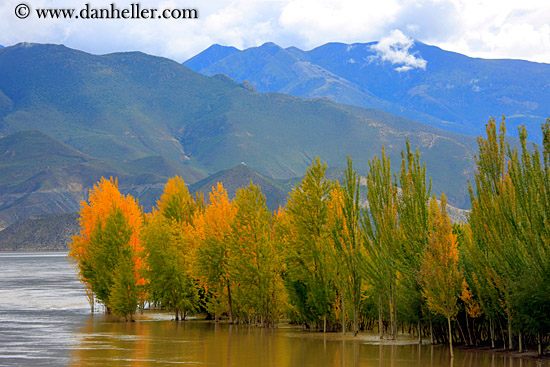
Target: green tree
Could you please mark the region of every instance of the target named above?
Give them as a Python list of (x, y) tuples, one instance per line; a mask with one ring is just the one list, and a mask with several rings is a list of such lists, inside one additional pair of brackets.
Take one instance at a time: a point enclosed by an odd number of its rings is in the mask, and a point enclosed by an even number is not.
[(259, 317), (261, 326), (272, 326), (279, 318), (282, 307), (284, 289), (281, 276), (282, 270), (282, 262), (279, 255), (275, 250), (272, 238), (271, 217), (266, 205), (265, 198), (258, 186), (251, 183), (247, 187), (238, 189), (233, 204), (236, 210), (236, 214), (232, 224), (232, 231), (230, 245), (229, 270), (235, 291), (235, 300), (239, 308), (250, 318)]
[(331, 233), (328, 225), (328, 205), (333, 187), (333, 183), (325, 178), (326, 165), (316, 158), (306, 172), (304, 179), (290, 193), (287, 206), (290, 228), (288, 242), (289, 246), (285, 252), (285, 262), (287, 266), (286, 286), (289, 294), (289, 299), (299, 319), (305, 323), (318, 325), (322, 322), (322, 329), (326, 332), (327, 322), (332, 312), (335, 296), (334, 267), (331, 242)]
[(135, 272), (133, 260), (134, 256), (134, 252), (131, 246), (125, 242), (119, 253), (119, 259), (113, 274), (113, 282), (109, 296), (109, 303), (113, 314), (120, 317), (124, 317), (126, 321), (133, 320), (133, 316), (138, 305), (139, 299), (139, 290), (137, 284), (137, 277)]
[[(115, 207), (105, 220), (105, 225), (100, 221), (97, 222), (97, 227), (90, 238), (88, 250), (81, 261), (81, 268), (82, 276), (89, 281), (92, 291), (96, 296), (97, 300), (105, 305), (107, 312), (110, 313), (111, 309), (110, 297), (115, 279), (114, 274), (122, 258), (124, 251), (128, 251), (129, 242), (132, 232), (123, 213), (120, 209)], [(133, 267), (131, 272), (134, 273)]]
[(180, 177), (176, 176), (168, 181), (163, 193), (147, 223), (147, 227), (142, 236), (144, 245), (148, 254), (147, 258), (150, 299), (154, 302), (161, 304), (174, 312), (176, 320), (184, 319), (187, 313), (196, 311), (199, 303), (198, 289), (192, 276), (190, 266), (194, 232), (192, 225), (194, 214), (200, 210), (200, 203), (196, 202), (190, 194), (184, 182)]
[(431, 193), (431, 180), (427, 180), (425, 163), (421, 163), (419, 151), (412, 153), (408, 139), (406, 145), (406, 151), (402, 151), (401, 167), (399, 174), (399, 180), (401, 191), (397, 207), (400, 227), (404, 236), (401, 246), (398, 265), (401, 274), (398, 285), (399, 289), (399, 307), (403, 320), (410, 323), (416, 323), (420, 345), (422, 341), (421, 324), (425, 302), (421, 292), (420, 277), (421, 259), (427, 245), (430, 228), (429, 205)]
[(398, 202), (397, 189), (392, 181), (391, 164), (383, 147), (381, 159), (376, 156), (369, 162), (369, 171), (367, 175), (367, 188), (368, 210), (364, 211), (362, 219), (362, 231), (366, 250), (365, 263), (365, 269), (367, 277), (378, 294), (379, 304), (379, 328), (380, 338), (383, 338), (383, 299), (388, 300), (391, 331), (392, 337), (396, 339), (397, 331), (395, 297), (397, 274), (396, 266), (399, 248), (402, 237), (398, 224), (397, 207)]
[(348, 166), (345, 173), (345, 177), (342, 187), (338, 185), (332, 194), (332, 208), (331, 212), (332, 222), (332, 230), (335, 247), (334, 253), (336, 257), (334, 261), (338, 268), (341, 293), (342, 330), (345, 334), (345, 299), (350, 298), (353, 309), (353, 331), (356, 336), (359, 330), (358, 322), (363, 274), (362, 269), (364, 260), (363, 256), (364, 249), (361, 241), (360, 226), (361, 209), (359, 204), (360, 194), (360, 179), (353, 167), (352, 159), (348, 156)]

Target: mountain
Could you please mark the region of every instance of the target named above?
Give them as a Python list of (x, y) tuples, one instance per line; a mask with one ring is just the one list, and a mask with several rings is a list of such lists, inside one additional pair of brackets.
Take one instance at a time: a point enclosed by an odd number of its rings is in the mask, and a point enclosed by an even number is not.
[[(116, 175), (124, 192), (136, 195), (144, 206), (153, 205), (169, 174), (186, 171), (185, 181), (190, 184), (203, 177), (244, 163), (261, 174), (276, 179), (287, 179), (302, 176), (313, 158), (319, 156), (330, 167), (345, 167), (347, 154), (351, 156), (359, 172), (365, 175), (368, 160), (381, 151), (383, 145), (397, 168), (407, 139), (420, 150), (434, 184), (434, 192), (446, 191), (450, 204), (463, 208), (468, 206), (467, 179), (472, 177), (477, 144), (473, 137), (453, 133), (377, 110), (336, 103), (326, 98), (301, 98), (280, 93), (260, 93), (246, 83), (240, 83), (224, 75), (205, 76), (171, 60), (138, 53), (120, 53), (98, 56), (56, 45), (20, 44), (0, 50), (0, 134), (7, 136), (23, 131), (39, 130), (71, 150), (71, 160), (58, 167), (50, 163), (36, 164), (35, 175), (24, 180), (8, 176), (0, 191), (0, 195), (10, 195), (11, 202), (0, 208), (0, 214), (16, 205), (17, 200), (50, 190), (47, 194), (64, 192), (48, 212), (78, 210), (78, 200), (64, 201), (69, 183), (81, 184), (84, 194), (96, 177)], [(47, 204), (34, 198), (24, 215), (35, 215)], [(232, 49), (211, 52), (231, 57), (240, 53)], [(12, 214), (4, 223), (10, 223), (23, 217)], [(18, 199), (14, 195), (16, 187), (21, 188)], [(39, 149), (41, 144), (22, 144)]]
[[(550, 65), (519, 60), (492, 60), (472, 58), (415, 41), (408, 48), (395, 45), (386, 49), (377, 42), (348, 44), (338, 43), (329, 43), (306, 52), (294, 47), (284, 49), (272, 43), (227, 54), (208, 52), (213, 46), (183, 64), (206, 75), (222, 73), (238, 81), (248, 80), (261, 92), (281, 92), (307, 98), (318, 97), (328, 97), (337, 102), (378, 109), (451, 131), (463, 133), (481, 135), (485, 124), (489, 117), (507, 116), (511, 126), (519, 123), (527, 125), (533, 141), (541, 141), (540, 125), (550, 114)], [(517, 134), (515, 128), (510, 128), (510, 133)]]
[[(160, 194), (164, 183), (168, 178), (178, 174), (189, 182), (193, 182), (205, 176), (189, 167), (180, 166), (157, 157), (148, 157), (122, 164), (117, 168), (105, 161), (88, 156), (40, 131), (22, 131), (0, 138), (0, 228), (3, 228), (17, 220), (46, 213), (58, 213), (75, 212), (79, 210), (81, 201), (87, 199), (88, 191), (101, 177), (118, 177), (120, 190), (125, 193), (131, 192), (138, 198), (145, 209), (150, 209)], [(157, 196), (151, 197), (151, 192), (159, 191)]]
[(66, 251), (73, 236), (77, 234), (79, 227), (77, 213), (66, 213), (62, 214), (48, 214), (37, 216), (32, 216), (18, 221), (0, 232), (0, 251)]

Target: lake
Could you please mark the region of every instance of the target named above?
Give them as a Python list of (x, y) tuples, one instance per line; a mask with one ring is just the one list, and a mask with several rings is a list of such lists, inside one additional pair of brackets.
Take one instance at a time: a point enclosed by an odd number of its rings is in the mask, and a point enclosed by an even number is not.
[(182, 322), (173, 322), (171, 313), (147, 312), (134, 323), (129, 323), (98, 313), (92, 316), (83, 287), (76, 279), (75, 267), (66, 259), (66, 253), (0, 253), (0, 366), (170, 366), (174, 365), (197, 366), (317, 366), (375, 366), (484, 367), (507, 366), (513, 367), (550, 366), (548, 361), (531, 360), (484, 352), (456, 350), (454, 361), (449, 360), (446, 346), (415, 345), (412, 340), (403, 340), (398, 344), (380, 344), (376, 335), (361, 334), (356, 338), (350, 335), (343, 338), (340, 333), (308, 333), (285, 323), (274, 329), (265, 329), (251, 326), (220, 324), (197, 320)]

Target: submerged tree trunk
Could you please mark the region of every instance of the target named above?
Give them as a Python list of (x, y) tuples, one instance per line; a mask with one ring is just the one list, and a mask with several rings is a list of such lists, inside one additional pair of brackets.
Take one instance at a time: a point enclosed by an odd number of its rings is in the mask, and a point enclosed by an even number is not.
[(450, 316), (447, 317), (448, 325), (449, 338), (450, 356), (452, 358), (454, 358), (453, 348), (452, 337), (451, 320)]

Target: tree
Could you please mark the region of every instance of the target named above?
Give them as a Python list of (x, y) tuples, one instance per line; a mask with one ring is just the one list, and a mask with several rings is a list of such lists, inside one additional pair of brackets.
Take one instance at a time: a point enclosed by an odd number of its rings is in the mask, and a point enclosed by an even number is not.
[[(116, 180), (102, 178), (90, 191), (88, 202), (82, 202), (79, 221), (81, 231), (74, 237), (69, 250), (69, 257), (77, 264), (80, 280), (85, 284), (87, 293), (91, 302), (93, 312), (94, 292), (91, 282), (95, 283), (94, 287), (99, 293), (99, 300), (104, 304), (108, 303), (109, 287), (112, 283), (111, 275), (103, 274), (103, 272), (112, 272), (117, 261), (116, 256), (117, 252), (105, 255), (99, 255), (106, 247), (120, 248), (127, 243), (132, 249), (132, 255), (133, 267), (138, 289), (139, 298), (143, 301), (145, 280), (142, 276), (143, 268), (143, 252), (139, 237), (143, 222), (143, 215), (135, 199), (129, 195), (124, 197), (118, 190)], [(116, 235), (117, 226), (128, 226), (128, 238)], [(95, 259), (103, 256), (115, 258), (105, 260), (110, 267), (106, 267)], [(97, 277), (107, 277), (99, 282), (104, 285), (98, 287)], [(96, 266), (103, 267), (102, 273), (94, 270)], [(111, 218), (112, 222), (107, 226), (107, 218)], [(120, 214), (124, 217), (124, 221), (119, 218)]]
[(334, 253), (336, 257), (334, 261), (339, 269), (339, 274), (342, 321), (342, 329), (345, 334), (345, 298), (349, 296), (353, 309), (353, 331), (356, 336), (358, 332), (358, 314), (360, 305), (361, 289), (363, 274), (362, 270), (364, 258), (360, 232), (360, 219), (361, 209), (359, 205), (359, 192), (360, 182), (357, 173), (353, 168), (352, 159), (348, 156), (348, 164), (342, 188), (338, 184), (331, 194), (330, 216), (332, 223), (332, 231), (335, 249)]
[(128, 243), (124, 243), (120, 249), (118, 262), (113, 273), (113, 282), (108, 300), (113, 314), (117, 316), (123, 317), (127, 320), (132, 320), (139, 301), (139, 293), (137, 285), (137, 277), (134, 271), (133, 262), (134, 255), (133, 250)]
[(232, 224), (232, 230), (230, 246), (229, 271), (235, 291), (235, 300), (240, 309), (244, 311), (249, 318), (259, 316), (261, 326), (272, 326), (279, 318), (282, 306), (284, 290), (281, 277), (282, 265), (279, 254), (275, 250), (272, 238), (271, 218), (265, 202), (265, 197), (258, 186), (251, 183), (247, 187), (238, 189), (233, 204), (236, 210), (236, 214)]
[(193, 260), (194, 275), (198, 278), (201, 286), (206, 290), (208, 299), (207, 304), (207, 310), (215, 315), (216, 321), (223, 312), (228, 312), (231, 323), (233, 321), (231, 282), (230, 275), (228, 270), (229, 248), (229, 243), (231, 232), (231, 224), (234, 218), (236, 211), (235, 207), (229, 202), (227, 192), (219, 182), (209, 195), (209, 203), (202, 214), (196, 219), (196, 225), (200, 240), (195, 249)]
[(381, 159), (376, 156), (369, 162), (369, 171), (367, 175), (367, 197), (369, 206), (362, 218), (362, 230), (366, 252), (365, 270), (368, 279), (378, 294), (379, 302), (379, 328), (380, 338), (383, 338), (382, 324), (383, 304), (382, 300), (384, 296), (389, 304), (389, 311), (392, 336), (395, 340), (397, 332), (395, 298), (397, 271), (396, 267), (398, 251), (402, 237), (398, 224), (397, 209), (397, 189), (392, 181), (391, 164), (383, 147)]
[(422, 292), (427, 302), (429, 309), (434, 313), (442, 315), (447, 319), (449, 336), (450, 355), (453, 357), (451, 318), (455, 316), (458, 311), (458, 307), (457, 302), (461, 289), (463, 278), (458, 266), (459, 259), (456, 235), (453, 232), (452, 226), (446, 210), (446, 198), (444, 193), (441, 198), (441, 204), (440, 209), (435, 197), (432, 198), (429, 209), (431, 217), (433, 218), (433, 226), (430, 234), (427, 248), (422, 259), (421, 269), (422, 281)]
[(406, 145), (406, 151), (401, 152), (401, 167), (399, 175), (401, 194), (398, 199), (397, 209), (399, 220), (399, 225), (403, 234), (403, 239), (400, 250), (398, 267), (401, 275), (399, 283), (400, 295), (399, 299), (400, 309), (405, 321), (417, 324), (419, 343), (422, 343), (421, 323), (423, 311), (425, 304), (421, 291), (420, 278), (421, 259), (427, 245), (430, 227), (429, 204), (431, 193), (431, 180), (427, 180), (425, 163), (420, 163), (420, 152), (412, 153), (408, 139)]
[(200, 209), (200, 204), (196, 202), (190, 194), (184, 182), (180, 177), (176, 176), (168, 181), (155, 209), (149, 219), (143, 238), (148, 254), (147, 261), (149, 282), (150, 299), (161, 304), (174, 312), (176, 321), (184, 318), (188, 312), (193, 312), (197, 309), (199, 301), (197, 287), (193, 279), (190, 266), (194, 232), (192, 226), (194, 214)]
[(121, 210), (115, 207), (105, 220), (105, 225), (99, 221), (96, 229), (91, 236), (88, 250), (82, 258), (80, 263), (82, 277), (88, 281), (92, 292), (96, 295), (98, 301), (104, 304), (108, 313), (110, 313), (111, 309), (110, 297), (115, 279), (114, 274), (120, 263), (125, 248), (129, 247), (129, 242), (131, 235), (131, 230)]
[(335, 296), (334, 268), (333, 257), (330, 253), (332, 249), (330, 238), (331, 232), (327, 225), (328, 221), (328, 205), (334, 184), (325, 178), (326, 165), (316, 158), (306, 172), (304, 179), (290, 193), (287, 206), (288, 211), (291, 237), (288, 238), (289, 246), (285, 253), (285, 262), (287, 266), (287, 272), (286, 287), (289, 294), (289, 300), (301, 321), (305, 323), (313, 323), (319, 325), (322, 321), (323, 329), (326, 332), (327, 320), (331, 313)]

